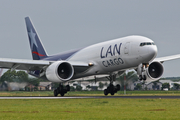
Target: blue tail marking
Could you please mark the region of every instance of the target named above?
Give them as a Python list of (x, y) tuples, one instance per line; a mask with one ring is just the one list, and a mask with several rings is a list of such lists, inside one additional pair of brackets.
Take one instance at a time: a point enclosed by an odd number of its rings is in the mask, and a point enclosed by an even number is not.
[(44, 48), (42, 43), (41, 42), (40, 38), (39, 38), (37, 33), (29, 17), (26, 17), (25, 19), (27, 30), (28, 35), (29, 39), (30, 46), (32, 54), (33, 60), (40, 60), (46, 58), (48, 56)]

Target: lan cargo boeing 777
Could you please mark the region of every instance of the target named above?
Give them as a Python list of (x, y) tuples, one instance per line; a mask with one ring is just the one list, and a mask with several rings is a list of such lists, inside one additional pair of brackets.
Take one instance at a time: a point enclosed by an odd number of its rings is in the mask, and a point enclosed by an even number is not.
[(162, 63), (169, 60), (180, 58), (180, 54), (166, 57), (159, 58), (155, 58), (157, 54), (157, 47), (151, 39), (141, 36), (130, 36), (122, 38), (112, 40), (96, 44), (86, 47), (79, 49), (69, 51), (54, 55), (48, 55), (45, 50), (37, 33), (29, 17), (25, 18), (26, 23), (30, 46), (32, 54), (33, 60), (26, 60), (10, 59), (0, 58), (0, 68), (8, 68), (12, 70), (18, 69), (23, 70), (27, 70), (30, 75), (41, 78), (46, 79), (50, 81), (60, 83), (58, 88), (54, 90), (54, 96), (57, 96), (59, 94), (62, 96), (70, 90), (69, 85), (63, 87), (62, 83), (80, 78), (91, 76), (107, 75), (110, 81), (109, 86), (104, 90), (104, 94), (106, 95), (110, 94), (113, 95), (120, 89), (120, 85), (118, 83), (116, 86), (112, 84), (116, 80), (116, 75), (122, 73), (128, 69), (134, 69), (136, 70), (140, 80), (145, 80), (151, 82), (158, 80), (162, 75), (164, 71)]

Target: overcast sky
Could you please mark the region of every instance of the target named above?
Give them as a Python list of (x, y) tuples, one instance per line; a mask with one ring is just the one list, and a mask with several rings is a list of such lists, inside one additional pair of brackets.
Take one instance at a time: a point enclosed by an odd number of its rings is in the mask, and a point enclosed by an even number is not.
[[(45, 47), (48, 54), (53, 54), (71, 49), (79, 48), (100, 42), (131, 35), (140, 35), (148, 37), (154, 41), (158, 48), (158, 57), (161, 57), (180, 53), (180, 0), (91, 0), (87, 1), (83, 0), (33, 0), (29, 1), (25, 0), (0, 0), (0, 58), (32, 59), (30, 50), (24, 19), (27, 15), (30, 17)], [(180, 59), (176, 60), (170, 61), (164, 63), (165, 71), (163, 77), (172, 76), (180, 76)]]

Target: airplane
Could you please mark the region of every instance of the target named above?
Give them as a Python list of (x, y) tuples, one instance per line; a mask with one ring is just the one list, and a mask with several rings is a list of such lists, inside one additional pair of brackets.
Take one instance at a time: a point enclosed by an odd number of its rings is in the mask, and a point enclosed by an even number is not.
[(63, 83), (81, 78), (92, 76), (97, 76), (106, 75), (110, 82), (109, 86), (104, 90), (104, 95), (108, 95), (110, 93), (112, 96), (120, 90), (120, 84), (115, 85), (113, 84), (116, 79), (117, 74), (123, 74), (126, 70), (133, 69), (137, 71), (137, 75), (139, 76), (139, 80), (143, 80), (147, 82), (151, 82), (156, 81), (161, 78), (164, 71), (163, 62), (171, 60), (180, 58), (180, 54), (160, 58), (156, 58), (157, 54), (157, 47), (152, 39), (142, 36), (134, 35), (116, 39), (103, 42), (92, 45), (82, 48), (68, 51), (53, 55), (48, 55), (29, 17), (26, 17), (25, 20), (29, 42), (31, 50), (33, 60), (16, 59), (0, 58), (0, 68), (5, 68), (13, 70), (26, 70), (31, 75), (40, 78), (48, 80), (54, 82), (59, 83), (59, 87), (54, 90), (54, 96), (58, 96), (59, 93), (62, 96), (71, 90), (69, 85), (63, 86)]

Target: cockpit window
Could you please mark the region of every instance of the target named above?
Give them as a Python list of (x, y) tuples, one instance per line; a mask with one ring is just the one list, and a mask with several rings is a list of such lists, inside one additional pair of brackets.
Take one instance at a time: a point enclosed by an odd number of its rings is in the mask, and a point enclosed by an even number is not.
[(151, 45), (155, 45), (155, 43), (153, 42), (143, 42), (145, 43), (140, 43), (140, 46)]

